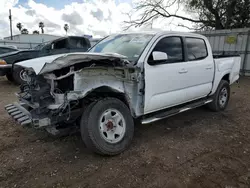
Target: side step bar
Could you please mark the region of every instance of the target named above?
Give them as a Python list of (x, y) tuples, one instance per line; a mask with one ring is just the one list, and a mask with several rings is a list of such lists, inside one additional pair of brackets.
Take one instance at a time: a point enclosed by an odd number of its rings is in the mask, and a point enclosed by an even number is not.
[(212, 102), (214, 100), (210, 99), (205, 99), (207, 100), (200, 100), (195, 102), (189, 103), (188, 104), (178, 108), (179, 107), (174, 108), (170, 108), (170, 109), (156, 114), (150, 117), (142, 119), (142, 124), (147, 124), (152, 123), (159, 120), (164, 119), (171, 116), (178, 114), (185, 111), (199, 107)]

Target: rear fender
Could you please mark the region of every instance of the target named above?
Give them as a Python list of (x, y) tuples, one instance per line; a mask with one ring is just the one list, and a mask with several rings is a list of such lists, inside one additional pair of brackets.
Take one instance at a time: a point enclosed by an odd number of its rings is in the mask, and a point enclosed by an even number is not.
[(231, 57), (227, 58), (215, 59), (215, 64), (216, 68), (215, 70), (215, 74), (212, 91), (210, 94), (211, 95), (215, 93), (220, 82), (223, 78), (225, 75), (229, 75), (229, 84), (232, 84), (239, 79), (239, 75), (241, 62), (241, 57)]
[(228, 70), (223, 72), (220, 72), (220, 74), (217, 73), (215, 76), (213, 85), (212, 92), (211, 91), (210, 95), (213, 95), (216, 91), (220, 82), (225, 75), (229, 74), (230, 76), (230, 71)]

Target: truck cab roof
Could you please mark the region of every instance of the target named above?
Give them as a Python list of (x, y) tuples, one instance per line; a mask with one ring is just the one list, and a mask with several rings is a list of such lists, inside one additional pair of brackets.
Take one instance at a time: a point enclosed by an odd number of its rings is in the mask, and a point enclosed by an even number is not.
[(127, 31), (119, 33), (113, 34), (111, 35), (127, 34), (147, 34), (156, 36), (169, 35), (186, 36), (202, 38), (206, 38), (206, 37), (200, 34), (188, 32), (184, 32), (172, 31), (156, 30), (147, 30), (143, 31)]

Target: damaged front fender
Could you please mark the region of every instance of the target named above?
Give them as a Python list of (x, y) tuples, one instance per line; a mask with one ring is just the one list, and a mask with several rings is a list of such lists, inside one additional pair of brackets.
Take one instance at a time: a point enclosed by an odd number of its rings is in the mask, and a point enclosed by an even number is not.
[(97, 93), (100, 96), (106, 95), (114, 93), (123, 95), (132, 112), (133, 116), (136, 112), (135, 111), (136, 105), (132, 101), (139, 96), (138, 95), (139, 70), (140, 69), (134, 68), (103, 68), (89, 68), (83, 69), (75, 74), (74, 79), (74, 92), (78, 92), (79, 98), (83, 98), (89, 95), (93, 92)]

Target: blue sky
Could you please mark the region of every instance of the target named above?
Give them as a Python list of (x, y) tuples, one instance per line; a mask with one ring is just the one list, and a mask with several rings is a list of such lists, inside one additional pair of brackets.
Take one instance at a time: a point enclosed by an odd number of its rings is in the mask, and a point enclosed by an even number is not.
[[(52, 7), (56, 9), (60, 9), (64, 8), (64, 6), (73, 3), (71, 2), (76, 2), (80, 3), (88, 1), (92, 1), (90, 0), (72, 0), (74, 1), (70, 0), (33, 0), (37, 3), (41, 3), (47, 5), (48, 7)], [(121, 3), (130, 3), (128, 4), (132, 5), (132, 0), (115, 0), (116, 5), (117, 5)], [(28, 1), (29, 0), (19, 0), (18, 4), (15, 6), (21, 5), (25, 7), (27, 7)]]

